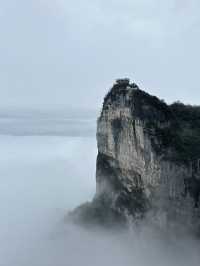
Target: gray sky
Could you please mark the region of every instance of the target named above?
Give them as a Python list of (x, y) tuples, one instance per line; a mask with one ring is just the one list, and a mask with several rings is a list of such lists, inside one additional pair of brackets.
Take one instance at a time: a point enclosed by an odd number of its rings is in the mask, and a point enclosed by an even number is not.
[(92, 0), (8, 0), (0, 2), (0, 31), (1, 35), (0, 48), (0, 106), (43, 106), (60, 105), (96, 108), (101, 104), (103, 96), (116, 78), (127, 76), (136, 82), (142, 88), (170, 102), (179, 99), (187, 103), (200, 104), (199, 66), (200, 62), (200, 4), (199, 0)]

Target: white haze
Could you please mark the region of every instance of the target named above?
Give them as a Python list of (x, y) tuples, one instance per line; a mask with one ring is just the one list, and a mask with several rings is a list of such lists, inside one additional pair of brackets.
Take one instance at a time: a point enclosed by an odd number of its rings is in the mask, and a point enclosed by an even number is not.
[(101, 100), (115, 79), (127, 76), (134, 80), (141, 88), (164, 99), (168, 102), (179, 100), (193, 104), (199, 104), (200, 92), (199, 88), (200, 36), (200, 0), (194, 0), (90, 0), (5, 0), (0, 2), (0, 30), (1, 34), (0, 51), (0, 106), (40, 106), (60, 104), (65, 106), (84, 107), (91, 106), (95, 108), (101, 104)]
[[(63, 221), (67, 212), (79, 204), (91, 199), (95, 192), (95, 175), (96, 141), (92, 132), (86, 136), (74, 137), (70, 135), (62, 136), (45, 135), (36, 137), (35, 130), (33, 136), (16, 136), (12, 134), (0, 136), (0, 208), (1, 212), (0, 227), (0, 266), (122, 266), (158, 266), (198, 266), (200, 259), (199, 250), (199, 242), (193, 239), (184, 237), (180, 238), (162, 236), (149, 228), (145, 227), (135, 231), (127, 232), (95, 230), (85, 230), (74, 225), (68, 225)], [(77, 123), (77, 131), (82, 132), (83, 117), (82, 124)], [(15, 129), (19, 130), (16, 122)]]

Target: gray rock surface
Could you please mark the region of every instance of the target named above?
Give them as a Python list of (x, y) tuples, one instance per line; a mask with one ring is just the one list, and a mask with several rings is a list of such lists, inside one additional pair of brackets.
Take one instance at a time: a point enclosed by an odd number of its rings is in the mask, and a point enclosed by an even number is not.
[[(97, 134), (98, 152), (96, 174), (96, 183), (97, 191), (93, 202), (87, 206), (87, 217), (90, 217), (91, 209), (96, 211), (94, 215), (104, 217), (104, 223), (111, 212), (114, 213), (115, 220), (137, 221), (144, 218), (153, 224), (162, 228), (166, 227), (175, 229), (199, 231), (200, 221), (199, 195), (200, 191), (199, 167), (198, 154), (193, 157), (189, 156), (189, 152), (182, 141), (182, 132), (186, 126), (190, 129), (191, 125), (182, 122), (176, 114), (176, 110), (159, 99), (140, 90), (136, 84), (131, 84), (127, 81), (120, 80), (115, 83), (112, 88), (105, 97), (101, 114), (98, 120), (97, 129)], [(80, 207), (74, 212), (78, 215), (85, 213), (85, 209)], [(103, 205), (98, 203), (103, 201)]]

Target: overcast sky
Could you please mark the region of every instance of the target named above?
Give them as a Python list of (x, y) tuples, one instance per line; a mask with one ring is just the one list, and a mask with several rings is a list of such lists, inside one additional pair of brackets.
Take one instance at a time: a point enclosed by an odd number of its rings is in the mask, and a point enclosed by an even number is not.
[(0, 6), (0, 106), (65, 106), (98, 108), (104, 95), (115, 79), (127, 76), (136, 82), (141, 88), (162, 98), (169, 102), (179, 99), (187, 103), (200, 104), (200, 52), (200, 0), (194, 0), (83, 0), (1, 0)]

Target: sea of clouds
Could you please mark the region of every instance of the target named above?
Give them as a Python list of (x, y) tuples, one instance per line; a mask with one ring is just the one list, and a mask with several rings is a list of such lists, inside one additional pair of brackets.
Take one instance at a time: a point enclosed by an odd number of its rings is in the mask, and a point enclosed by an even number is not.
[[(172, 235), (166, 236), (154, 231), (146, 225), (139, 230), (136, 228), (130, 231), (106, 231), (102, 229), (95, 229), (87, 230), (72, 224), (67, 224), (64, 219), (67, 212), (85, 201), (91, 200), (95, 192), (95, 162), (97, 152), (95, 134), (96, 121), (95, 117), (72, 116), (62, 117), (50, 114), (33, 115), (25, 116), (19, 113), (12, 114), (4, 112), (0, 119), (0, 209), (1, 213), (0, 226), (0, 266), (122, 266), (158, 266), (198, 266), (200, 259), (200, 248), (198, 240), (184, 236), (179, 238)], [(61, 127), (62, 134), (57, 134)]]

